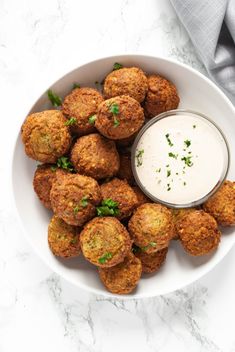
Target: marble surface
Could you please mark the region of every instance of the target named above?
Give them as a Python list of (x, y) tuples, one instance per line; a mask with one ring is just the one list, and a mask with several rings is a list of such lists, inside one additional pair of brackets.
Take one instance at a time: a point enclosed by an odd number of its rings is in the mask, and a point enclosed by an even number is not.
[(150, 299), (125, 301), (108, 299), (90, 294), (74, 287), (53, 273), (36, 255), (25, 240), (14, 212), (11, 197), (11, 156), (14, 140), (23, 118), (34, 100), (56, 79), (68, 71), (84, 62), (107, 55), (126, 53), (144, 53), (174, 58), (204, 72), (203, 66), (197, 58), (190, 40), (178, 20), (168, 0), (154, 0), (140, 1), (128, 0), (116, 1), (40, 0), (0, 0), (0, 61), (1, 119), (3, 126), (0, 130), (1, 156), (0, 171), (1, 178), (0, 217), (0, 352), (25, 351), (40, 352), (44, 350), (93, 352), (126, 351), (132, 350), (149, 352), (156, 351), (166, 352), (179, 351), (204, 352), (235, 351), (234, 319), (235, 311), (234, 299), (235, 291), (235, 249), (208, 275), (193, 285), (169, 295)]

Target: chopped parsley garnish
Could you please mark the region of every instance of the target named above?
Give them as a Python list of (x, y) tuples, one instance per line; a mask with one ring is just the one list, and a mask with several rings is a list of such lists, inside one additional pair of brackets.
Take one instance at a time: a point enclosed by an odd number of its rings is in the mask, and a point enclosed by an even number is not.
[(158, 244), (155, 242), (150, 242), (149, 244), (143, 247), (141, 247), (141, 250), (145, 251), (149, 249), (150, 247), (154, 247)]
[(49, 99), (54, 107), (58, 107), (61, 106), (62, 102), (62, 99), (50, 89), (51, 90), (48, 90), (47, 94)]
[(76, 83), (73, 84), (73, 89), (80, 88), (81, 88), (80, 84)]
[(189, 140), (185, 140), (184, 143), (185, 144), (187, 148), (191, 145), (191, 141)]
[(123, 65), (119, 63), (115, 62), (117, 63), (114, 63), (113, 67), (113, 71), (118, 70), (124, 67), (123, 66)]
[(106, 198), (108, 199), (104, 199), (101, 203), (101, 206), (96, 207), (98, 217), (99, 216), (115, 216), (119, 215), (120, 212), (118, 208), (119, 203), (114, 201), (110, 198)]
[(187, 165), (189, 167), (191, 167), (193, 164), (191, 160), (192, 156), (185, 156), (181, 158), (182, 162), (183, 160), (186, 166)]
[(66, 121), (65, 124), (67, 126), (73, 125), (76, 124), (77, 121), (76, 118), (72, 117)]
[(167, 185), (167, 191), (170, 191), (171, 189), (169, 182)]
[(81, 200), (80, 202), (82, 207), (84, 208), (87, 207), (88, 203), (88, 199), (87, 196), (84, 196)]
[(174, 145), (170, 139), (169, 137), (169, 133), (165, 135), (165, 136), (170, 147), (172, 147)]
[(88, 120), (89, 124), (94, 124), (97, 116), (96, 115), (95, 113), (94, 115), (90, 116)]
[(173, 158), (176, 159), (177, 159), (178, 155), (179, 154), (175, 154), (171, 152), (170, 153), (169, 151), (168, 156)]
[(183, 185), (186, 186), (186, 182), (183, 182)]
[(112, 114), (117, 115), (119, 114), (119, 108), (118, 104), (114, 103), (113, 103), (109, 106), (109, 110)]
[(113, 257), (112, 253), (108, 252), (106, 253), (101, 257), (98, 259), (99, 263), (103, 264), (107, 262), (107, 260), (111, 259)]
[(196, 125), (193, 125), (194, 130), (196, 127)]
[(169, 170), (167, 170), (167, 176), (168, 178), (171, 174), (171, 171)]
[(57, 167), (58, 166), (55, 165), (51, 166), (50, 170), (51, 168), (51, 171), (55, 172), (57, 168)]
[(75, 206), (73, 210), (73, 211), (75, 215), (82, 209), (78, 206)]
[(144, 149), (137, 151), (136, 157), (137, 161), (137, 167), (141, 166), (143, 163), (143, 159)]
[(64, 156), (60, 157), (57, 161), (57, 167), (67, 170), (71, 172), (74, 171), (72, 163), (69, 161), (68, 157), (65, 157)]
[(178, 171), (177, 173), (176, 171), (176, 175), (179, 175)]
[(155, 170), (157, 171), (155, 172), (160, 173), (161, 172), (161, 168)]
[(118, 127), (120, 124), (119, 120), (115, 117), (114, 118), (114, 127)]

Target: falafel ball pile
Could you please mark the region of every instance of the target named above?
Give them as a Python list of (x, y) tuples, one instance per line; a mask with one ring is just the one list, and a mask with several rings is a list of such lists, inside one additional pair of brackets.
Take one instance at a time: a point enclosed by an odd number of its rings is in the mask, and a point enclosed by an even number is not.
[(136, 67), (124, 68), (113, 70), (104, 80), (103, 95), (98, 91), (90, 87), (74, 88), (64, 99), (61, 108), (33, 113), (27, 117), (22, 127), (22, 138), (27, 156), (42, 163), (35, 171), (33, 185), (35, 192), (43, 205), (54, 212), (48, 227), (48, 245), (54, 255), (64, 259), (76, 257), (82, 254), (84, 258), (98, 268), (99, 276), (106, 289), (115, 294), (128, 294), (136, 288), (142, 274), (159, 272), (166, 259), (170, 242), (177, 236), (186, 252), (194, 256), (209, 254), (218, 247), (221, 236), (217, 223), (224, 226), (235, 226), (235, 183), (227, 180), (216, 194), (205, 203), (202, 210), (191, 209), (171, 210), (162, 205), (154, 203), (136, 186), (131, 166), (130, 146), (147, 118), (151, 118), (162, 112), (177, 108), (180, 100), (175, 85), (161, 75), (153, 74), (147, 77), (141, 69)]

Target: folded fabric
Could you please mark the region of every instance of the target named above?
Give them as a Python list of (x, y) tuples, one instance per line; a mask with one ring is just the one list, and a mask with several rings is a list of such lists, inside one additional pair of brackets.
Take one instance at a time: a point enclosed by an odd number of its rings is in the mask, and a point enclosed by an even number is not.
[(170, 0), (175, 10), (186, 29), (200, 57), (212, 79), (221, 87), (235, 105), (235, 0)]

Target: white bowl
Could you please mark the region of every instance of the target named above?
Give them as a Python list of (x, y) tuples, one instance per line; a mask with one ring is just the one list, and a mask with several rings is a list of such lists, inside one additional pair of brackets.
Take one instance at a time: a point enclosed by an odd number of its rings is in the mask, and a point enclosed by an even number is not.
[[(208, 79), (200, 73), (185, 65), (166, 59), (141, 55), (125, 55), (105, 58), (94, 61), (80, 67), (67, 74), (50, 87), (62, 97), (71, 91), (73, 82), (77, 82), (84, 86), (95, 86), (95, 81), (101, 82), (105, 76), (111, 71), (114, 62), (119, 62), (126, 66), (138, 66), (148, 73), (158, 73), (169, 79), (177, 86), (181, 101), (180, 108), (189, 109), (203, 113), (212, 119), (223, 131), (230, 147), (231, 155), (231, 162), (228, 179), (235, 180), (235, 167), (233, 154), (235, 149), (235, 109), (226, 96)], [(19, 133), (15, 146), (12, 165), (13, 194), (18, 214), (21, 220), (26, 237), (38, 254), (49, 267), (64, 278), (77, 286), (91, 292), (108, 296), (115, 296), (106, 291), (99, 279), (96, 268), (81, 258), (66, 260), (60, 260), (53, 256), (48, 247), (47, 238), (47, 228), (52, 213), (44, 208), (36, 197), (32, 187), (33, 174), (37, 163), (26, 157)], [(211, 255), (198, 258), (191, 257), (185, 253), (178, 241), (172, 241), (169, 250), (168, 256), (165, 264), (157, 274), (143, 276), (137, 288), (132, 294), (118, 297), (127, 298), (142, 298), (165, 294), (181, 288), (195, 281), (207, 273), (219, 263), (232, 247), (235, 241), (235, 233), (234, 228), (224, 229), (221, 243), (218, 250)], [(52, 108), (44, 92), (31, 109), (29, 113)], [(22, 124), (25, 117), (22, 117)]]

